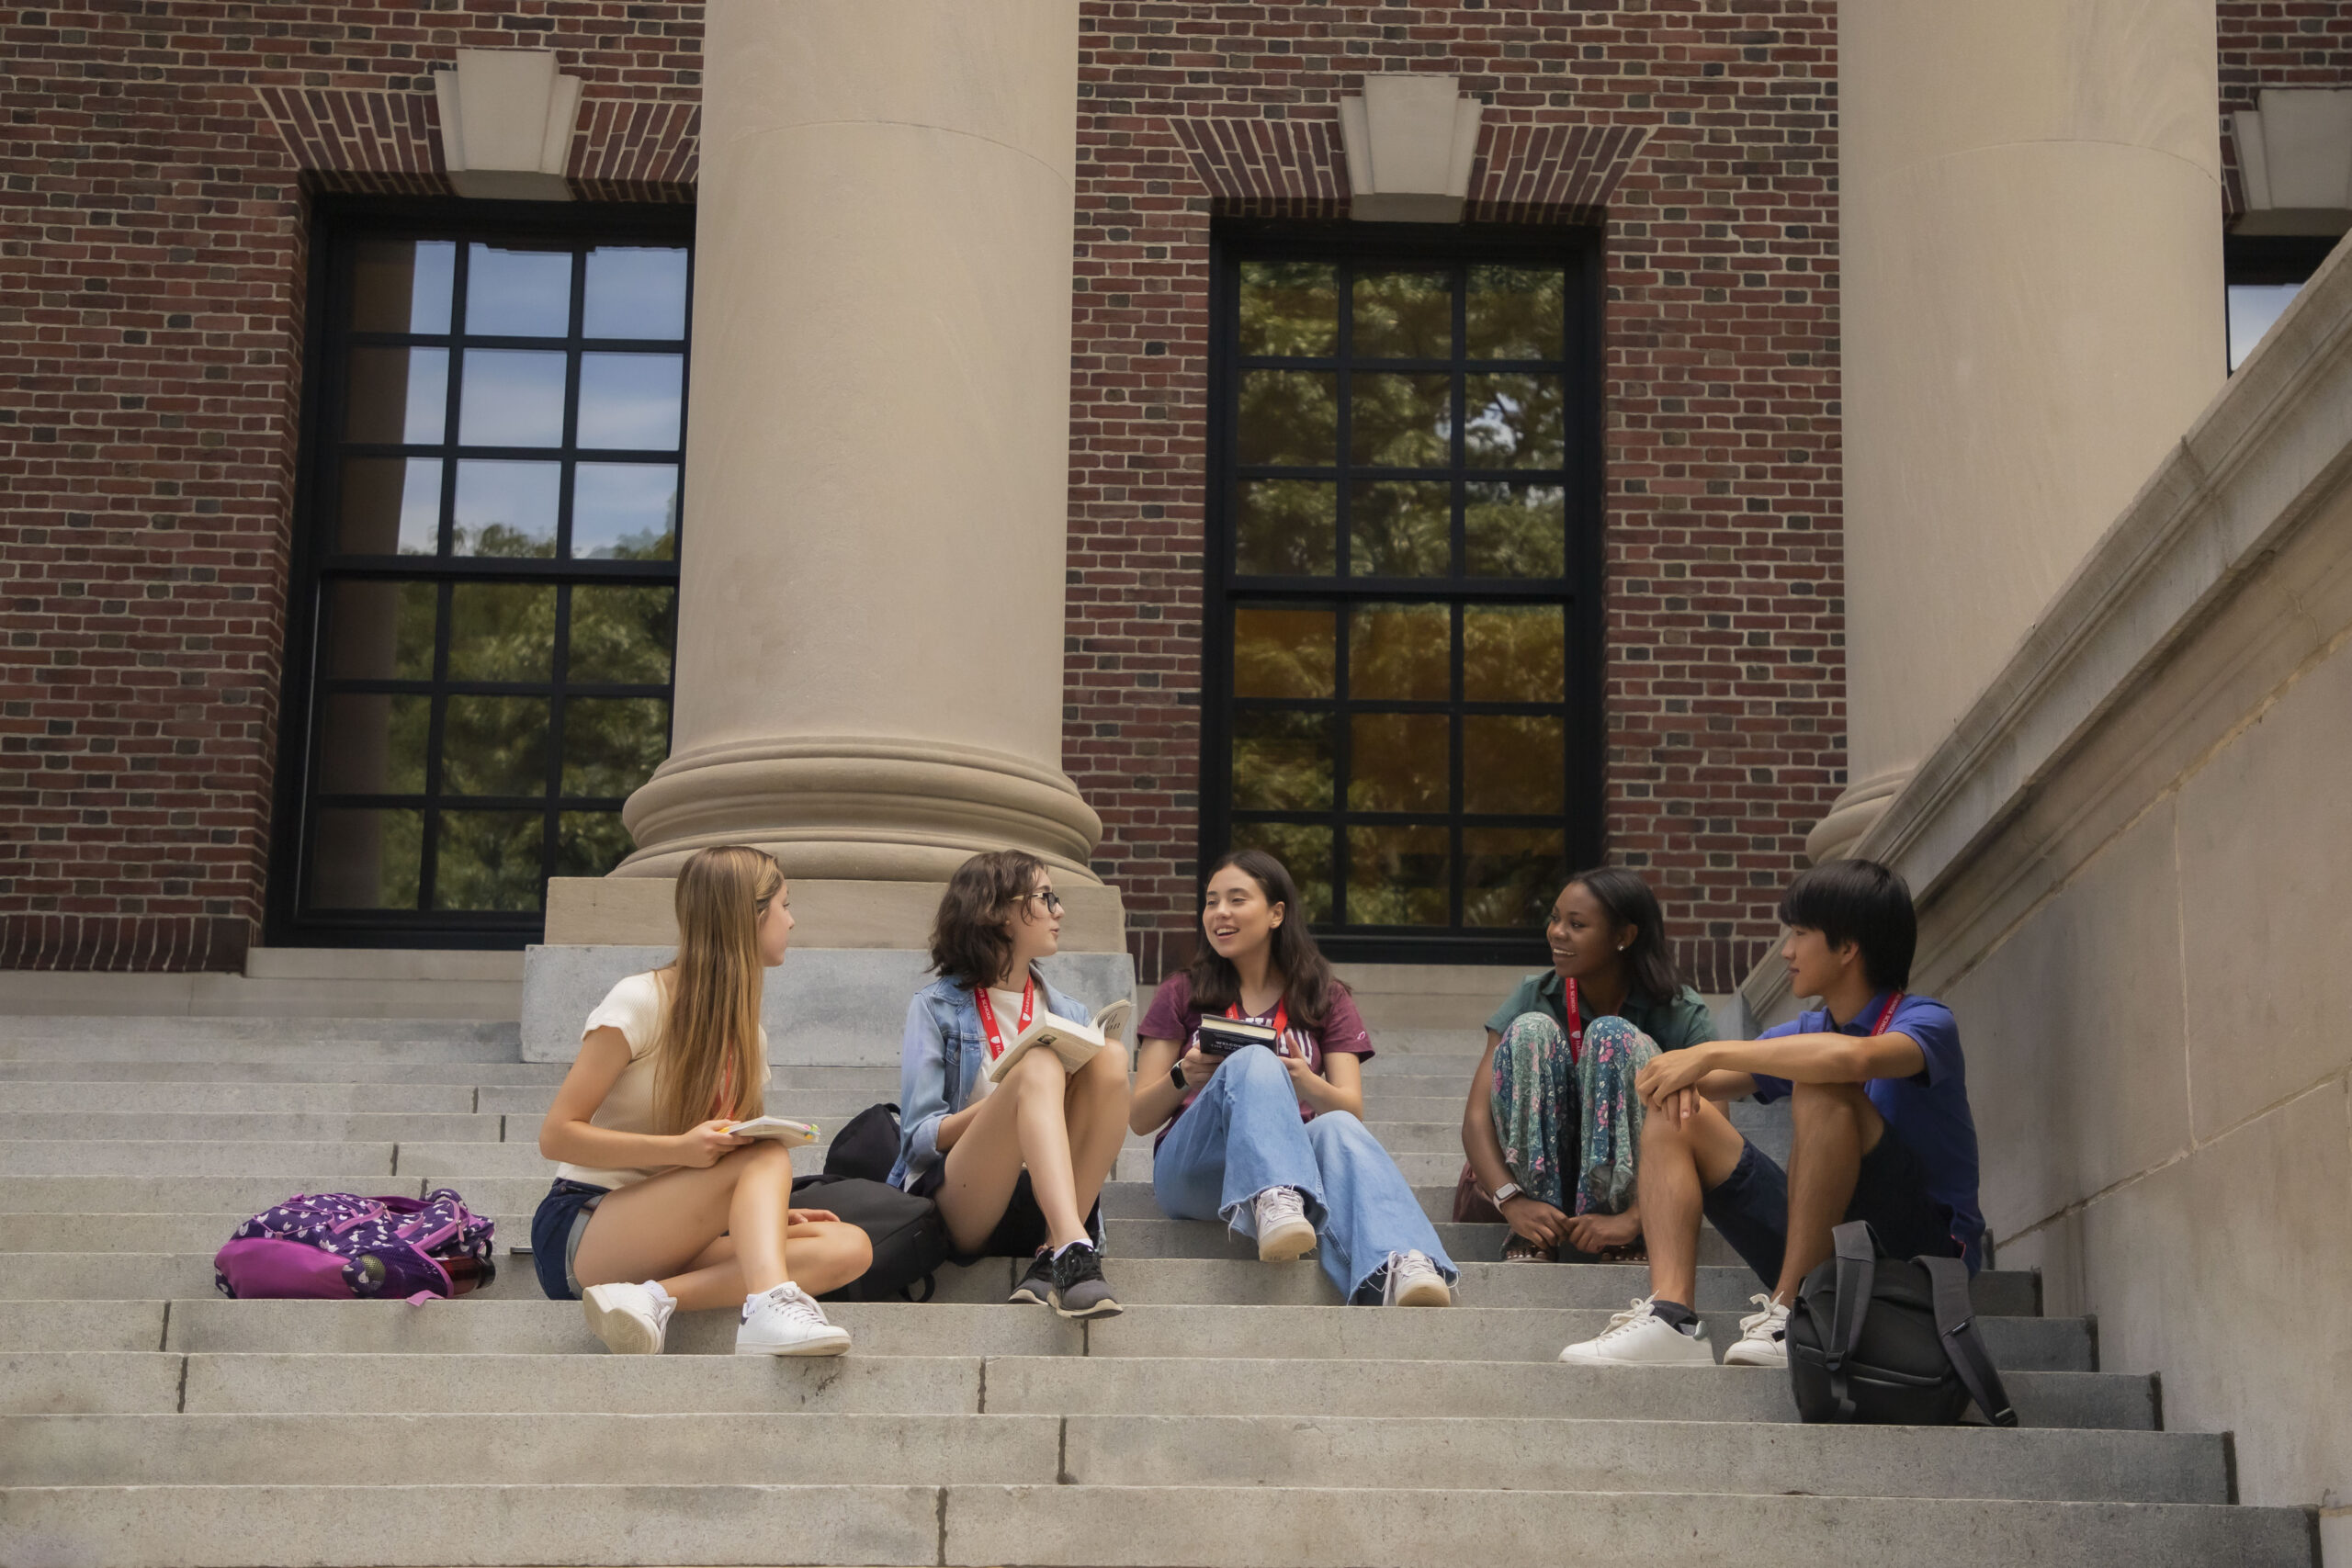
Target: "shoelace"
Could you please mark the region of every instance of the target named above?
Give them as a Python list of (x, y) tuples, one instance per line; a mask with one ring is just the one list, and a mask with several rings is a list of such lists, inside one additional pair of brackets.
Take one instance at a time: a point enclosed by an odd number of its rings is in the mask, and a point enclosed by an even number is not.
[(820, 1308), (812, 1298), (798, 1291), (772, 1291), (767, 1297), (767, 1304), (789, 1319), (795, 1320), (804, 1325), (831, 1325)]
[(1612, 1314), (1609, 1327), (1598, 1338), (1601, 1341), (1612, 1339), (1633, 1330), (1640, 1321), (1650, 1316), (1651, 1298), (1634, 1298), (1627, 1310)]
[(1271, 1190), (1263, 1201), (1261, 1215), (1261, 1224), (1270, 1221), (1278, 1223), (1305, 1216), (1303, 1200), (1297, 1190), (1291, 1188), (1278, 1188)]
[(1757, 1294), (1750, 1297), (1750, 1302), (1761, 1309), (1757, 1313), (1744, 1317), (1739, 1321), (1743, 1337), (1752, 1335), (1758, 1327), (1774, 1323), (1775, 1319), (1785, 1320), (1785, 1309), (1777, 1311), (1772, 1298), (1768, 1294)]

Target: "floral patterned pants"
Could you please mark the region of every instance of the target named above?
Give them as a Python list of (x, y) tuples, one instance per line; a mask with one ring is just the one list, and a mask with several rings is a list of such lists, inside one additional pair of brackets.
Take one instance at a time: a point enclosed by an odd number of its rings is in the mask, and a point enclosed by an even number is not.
[(1564, 1030), (1546, 1013), (1530, 1012), (1514, 1019), (1495, 1050), (1492, 1065), (1492, 1115), (1503, 1154), (1514, 1177), (1530, 1196), (1571, 1214), (1622, 1213), (1635, 1194), (1635, 1164), (1645, 1109), (1634, 1091), (1634, 1076), (1659, 1050), (1651, 1038), (1621, 1017), (1604, 1016), (1586, 1025), (1582, 1061), (1573, 1061)]

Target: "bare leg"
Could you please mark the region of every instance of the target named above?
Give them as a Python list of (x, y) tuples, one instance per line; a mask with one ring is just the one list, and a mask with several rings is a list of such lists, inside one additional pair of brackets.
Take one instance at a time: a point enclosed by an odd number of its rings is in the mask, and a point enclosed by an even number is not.
[[(814, 1254), (794, 1259), (808, 1265), (802, 1284), (813, 1293), (835, 1288), (863, 1272), (864, 1261), (843, 1278), (831, 1278), (870, 1249), (862, 1232), (843, 1224), (786, 1227), (791, 1172), (788, 1149), (766, 1141), (727, 1155), (707, 1168), (675, 1168), (608, 1195), (594, 1211), (573, 1262), (581, 1285), (658, 1279), (686, 1310), (729, 1305), (793, 1277), (785, 1261), (788, 1243)], [(725, 1257), (713, 1268), (697, 1267), (723, 1235), (729, 1237)]]
[(1069, 1076), (1065, 1097), (1067, 1125), (1074, 1183), (1072, 1204), (1082, 1230), (1084, 1215), (1092, 1210), (1126, 1137), (1130, 1087), (1124, 1049), (1111, 1049), (1101, 1052), (1077, 1073)]
[(1679, 1123), (1670, 1116), (1654, 1110), (1645, 1118), (1637, 1177), (1638, 1203), (1648, 1252), (1652, 1296), (1696, 1308), (1696, 1258), (1705, 1191), (1729, 1179), (1745, 1145), (1744, 1138), (1716, 1104), (1703, 1100), (1691, 1120)]
[(1028, 1167), (1034, 1193), (1056, 1245), (1083, 1237), (1082, 1215), (1070, 1213), (1075, 1197), (1067, 1101), (1069, 1077), (1052, 1052), (1040, 1050), (1023, 1057), (980, 1104), (977, 1116), (946, 1154), (943, 1184), (935, 1196), (952, 1241), (960, 1251), (981, 1247), (1004, 1213), (1023, 1168)]
[[(785, 1233), (793, 1280), (811, 1296), (820, 1296), (861, 1278), (872, 1262), (871, 1242), (861, 1229), (844, 1222), (816, 1222), (789, 1226)], [(685, 1311), (735, 1306), (754, 1292), (735, 1259), (732, 1237), (721, 1237), (684, 1269), (660, 1281)]]
[(1789, 1171), (1788, 1246), (1774, 1300), (1790, 1304), (1806, 1275), (1833, 1254), (1831, 1229), (1843, 1220), (1852, 1200), (1862, 1156), (1879, 1144), (1885, 1123), (1859, 1084), (1797, 1084), (1792, 1096), (1792, 1142)]

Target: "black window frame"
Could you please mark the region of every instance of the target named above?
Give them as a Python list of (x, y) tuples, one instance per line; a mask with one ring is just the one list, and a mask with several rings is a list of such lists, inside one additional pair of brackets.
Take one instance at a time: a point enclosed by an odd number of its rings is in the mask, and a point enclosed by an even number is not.
[[(1605, 827), (1604, 617), (1604, 274), (1602, 232), (1598, 228), (1224, 221), (1211, 232), (1209, 406), (1203, 617), (1199, 881), (1230, 842), (1234, 609), (1253, 602), (1330, 601), (1338, 604), (1341, 661), (1351, 602), (1559, 603), (1566, 619), (1565, 852), (1568, 870), (1599, 863)], [(1566, 269), (1564, 433), (1566, 531), (1564, 577), (1555, 580), (1347, 577), (1348, 530), (1342, 523), (1332, 577), (1238, 577), (1234, 570), (1239, 351), (1238, 279), (1242, 261), (1327, 261), (1362, 266), (1472, 265), (1481, 263), (1560, 265)], [(1376, 825), (1383, 815), (1346, 807), (1346, 724), (1337, 724), (1331, 810), (1245, 815), (1325, 819), (1333, 827), (1332, 920), (1314, 926), (1319, 945), (1335, 960), (1381, 963), (1544, 963), (1549, 955), (1540, 929), (1463, 927), (1462, 715), (1494, 705), (1452, 699), (1423, 705), (1449, 712), (1453, 744), (1447, 822), (1450, 850), (1449, 927), (1350, 927), (1337, 922), (1346, 908), (1348, 823)], [(1460, 610), (1453, 611), (1452, 692), (1462, 690)], [(1465, 563), (1463, 507), (1455, 506), (1453, 525), (1453, 559)], [(1348, 450), (1347, 402), (1341, 395), (1340, 452)], [(1482, 816), (1473, 825), (1510, 826), (1517, 819)], [(1476, 470), (1473, 478), (1512, 478), (1514, 470)], [(1381, 368), (1411, 370), (1421, 361), (1394, 361)], [(1383, 711), (1417, 705), (1381, 700)]]
[[(595, 449), (592, 460), (679, 462), (678, 526), (667, 561), (576, 559), (552, 558), (336, 556), (327, 544), (337, 490), (347, 353), (357, 334), (348, 330), (353, 254), (358, 243), (383, 240), (456, 241), (461, 261), (471, 241), (676, 246), (688, 250), (687, 329), (679, 340), (588, 339), (581, 335), (582, 278), (575, 277), (571, 303), (568, 378), (579, 378), (578, 355), (611, 344), (685, 355), (691, 367), (695, 209), (690, 204), (496, 201), (321, 193), (311, 196), (301, 396), (264, 936), (270, 945), (516, 949), (540, 940), (545, 908), (531, 911), (432, 910), (433, 842), (423, 848), (418, 909), (308, 909), (302, 896), (311, 840), (321, 724), (322, 594), (329, 579), (434, 579), (438, 598), (432, 687), (447, 686), (450, 587), (460, 582), (509, 581), (569, 587), (599, 582), (677, 589), (679, 558), (685, 546), (684, 453), (687, 389), (682, 382), (679, 450), (674, 454)], [(584, 804), (559, 795), (563, 703), (552, 705), (548, 739), (548, 795), (464, 797), (468, 809), (537, 809), (548, 818), (541, 864), (556, 870), (555, 822), (561, 810), (618, 810), (618, 799)], [(560, 592), (552, 665), (546, 682), (465, 682), (468, 694), (496, 696), (507, 686), (574, 697), (658, 695), (674, 712), (674, 645), (669, 680), (656, 686), (571, 683), (564, 670), (570, 592)], [(467, 457), (564, 462), (560, 513), (568, 531), (576, 447), (570, 390), (564, 443), (557, 447), (469, 449)], [(458, 394), (458, 346), (545, 348), (548, 342), (464, 333), (461, 294), (452, 300), (450, 400)], [(440, 705), (436, 703), (426, 761), (427, 811), (439, 807)], [(442, 475), (444, 512), (456, 479), (454, 459)], [(455, 453), (458, 431), (448, 429), (443, 444)]]
[(2229, 290), (2239, 286), (2306, 285), (2339, 243), (2339, 236), (2310, 235), (2267, 235), (2229, 232), (2224, 234), (2224, 274), (2223, 306), (2225, 376), (2236, 373), (2231, 363), (2235, 347), (2229, 339)]

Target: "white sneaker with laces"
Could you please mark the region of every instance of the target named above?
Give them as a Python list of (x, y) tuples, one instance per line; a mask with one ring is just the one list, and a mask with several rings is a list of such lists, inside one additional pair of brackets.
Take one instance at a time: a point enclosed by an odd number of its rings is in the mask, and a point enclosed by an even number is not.
[(1291, 1261), (1316, 1248), (1317, 1234), (1305, 1211), (1304, 1194), (1296, 1188), (1280, 1186), (1268, 1189), (1256, 1197), (1254, 1211), (1259, 1256), (1261, 1261)]
[(1452, 1305), (1451, 1289), (1430, 1258), (1418, 1250), (1389, 1253), (1382, 1304), (1389, 1306), (1440, 1307)]
[(830, 1323), (819, 1303), (796, 1284), (787, 1281), (746, 1300), (734, 1348), (735, 1355), (804, 1356), (831, 1356), (849, 1350), (852, 1339), (846, 1330)]
[(1741, 1319), (1742, 1337), (1725, 1351), (1724, 1364), (1730, 1365), (1785, 1369), (1788, 1364), (1786, 1332), (1790, 1308), (1777, 1303), (1769, 1295), (1758, 1294), (1749, 1299), (1762, 1310)]
[(587, 1327), (615, 1354), (657, 1354), (662, 1353), (668, 1322), (675, 1307), (674, 1298), (647, 1283), (616, 1282), (592, 1286), (582, 1296)]
[(1690, 1335), (1685, 1335), (1652, 1313), (1652, 1298), (1634, 1299), (1628, 1310), (1613, 1314), (1609, 1328), (1593, 1339), (1568, 1345), (1558, 1355), (1561, 1362), (1588, 1365), (1641, 1365), (1713, 1364), (1713, 1358), (1702, 1324)]

